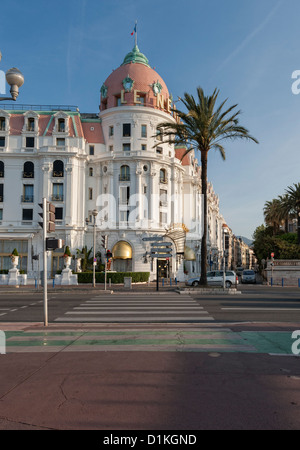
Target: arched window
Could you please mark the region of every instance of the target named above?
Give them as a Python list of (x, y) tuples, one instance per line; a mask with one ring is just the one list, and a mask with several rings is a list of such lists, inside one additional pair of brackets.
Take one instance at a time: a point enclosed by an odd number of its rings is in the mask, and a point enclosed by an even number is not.
[(34, 164), (31, 162), (25, 162), (24, 167), (23, 174), (23, 178), (34, 178)]
[(125, 165), (122, 165), (120, 169), (120, 173), (119, 180), (122, 181), (130, 181), (130, 170), (129, 166)]
[(165, 169), (161, 169), (160, 172), (160, 183), (167, 183), (166, 169), (165, 171)]
[(60, 160), (55, 160), (53, 164), (53, 177), (64, 177), (64, 163)]
[(0, 162), (0, 178), (3, 178), (4, 176), (4, 164), (1, 160)]
[(93, 177), (93, 169), (91, 166), (89, 169), (89, 176), (92, 177)]

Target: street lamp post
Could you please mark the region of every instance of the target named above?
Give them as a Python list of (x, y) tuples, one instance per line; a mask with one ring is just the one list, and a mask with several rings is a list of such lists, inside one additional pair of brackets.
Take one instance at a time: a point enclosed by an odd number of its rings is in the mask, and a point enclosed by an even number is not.
[[(92, 212), (93, 218), (94, 218), (93, 223), (93, 286), (95, 289), (96, 285), (96, 276), (95, 272), (96, 266), (96, 218), (98, 214), (98, 212), (95, 208)], [(87, 219), (86, 218), (86, 222), (87, 226), (89, 224), (89, 220)]]
[(92, 214), (94, 218), (93, 229), (93, 286), (95, 289), (96, 285), (96, 279), (95, 275), (96, 263), (96, 218), (98, 214), (98, 211), (93, 209)]
[(223, 289), (225, 289), (226, 285), (226, 272), (225, 255), (226, 250), (225, 241), (225, 237), (228, 231), (224, 226), (223, 231)]
[[(19, 89), (24, 83), (24, 77), (22, 73), (16, 68), (10, 68), (6, 73), (6, 80), (8, 84), (9, 84), (11, 88), (10, 89), (11, 97), (0, 97), (0, 101), (4, 101), (11, 100), (16, 101), (17, 98), (19, 94)], [(2, 56), (1, 51), (0, 53), (0, 62), (2, 58)]]

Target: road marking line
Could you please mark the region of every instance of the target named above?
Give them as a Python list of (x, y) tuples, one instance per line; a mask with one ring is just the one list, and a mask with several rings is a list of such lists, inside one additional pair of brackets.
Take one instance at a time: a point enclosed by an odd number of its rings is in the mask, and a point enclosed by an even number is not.
[(296, 311), (300, 312), (300, 308), (258, 308), (252, 307), (254, 308), (240, 307), (242, 308), (234, 307), (230, 307), (226, 308), (220, 308), (223, 310), (229, 310), (252, 311)]

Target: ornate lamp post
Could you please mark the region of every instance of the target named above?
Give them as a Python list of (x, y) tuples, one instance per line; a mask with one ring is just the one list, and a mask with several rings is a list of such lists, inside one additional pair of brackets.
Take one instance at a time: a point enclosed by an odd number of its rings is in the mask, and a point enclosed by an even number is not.
[[(93, 286), (95, 289), (96, 285), (96, 278), (95, 274), (96, 264), (95, 259), (96, 261), (96, 218), (98, 214), (98, 212), (95, 208), (92, 212), (93, 218), (94, 218), (93, 225)], [(89, 225), (89, 221), (90, 220), (86, 219), (86, 224)]]
[[(16, 68), (10, 68), (6, 73), (6, 80), (8, 84), (9, 84), (11, 88), (10, 89), (11, 97), (0, 97), (0, 101), (4, 101), (11, 100), (16, 101), (17, 98), (19, 94), (19, 89), (24, 83), (24, 77), (22, 73)], [(0, 53), (0, 60), (1, 62), (2, 56), (1, 51)]]

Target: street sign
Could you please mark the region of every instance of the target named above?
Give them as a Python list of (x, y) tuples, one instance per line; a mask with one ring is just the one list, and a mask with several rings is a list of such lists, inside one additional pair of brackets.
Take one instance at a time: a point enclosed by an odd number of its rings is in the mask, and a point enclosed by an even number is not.
[(275, 254), (273, 253), (271, 253), (271, 257), (274, 258)]
[(169, 253), (167, 254), (154, 253), (150, 255), (152, 259), (153, 258), (161, 258), (161, 259), (173, 257), (171, 256), (173, 255)]
[(166, 253), (170, 253), (172, 252), (172, 248), (165, 247), (167, 248), (162, 247), (160, 248), (151, 248), (151, 253), (162, 253), (160, 252)]
[(158, 243), (154, 242), (156, 243), (151, 243), (152, 248), (153, 246), (168, 247), (172, 247), (172, 243), (166, 242), (156, 242)]
[(154, 242), (159, 241), (163, 241), (164, 237), (163, 239), (163, 236), (152, 236), (154, 237), (149, 237), (141, 239), (144, 241), (152, 241)]

